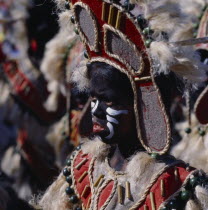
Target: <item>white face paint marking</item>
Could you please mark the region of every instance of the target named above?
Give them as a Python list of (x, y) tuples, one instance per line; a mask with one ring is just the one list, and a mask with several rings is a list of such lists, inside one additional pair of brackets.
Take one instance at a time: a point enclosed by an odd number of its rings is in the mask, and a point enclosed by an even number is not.
[(109, 121), (107, 124), (108, 129), (109, 127), (110, 134), (106, 137), (105, 138), (107, 139), (111, 139), (112, 138), (114, 134), (114, 130), (113, 126)]
[(93, 109), (95, 105), (95, 102), (91, 101), (91, 109)]
[(128, 114), (128, 110), (115, 110), (109, 107), (108, 107), (106, 111), (109, 115), (114, 116), (116, 116), (122, 114)]
[(92, 110), (92, 113), (93, 115), (96, 110), (98, 106), (99, 102), (98, 99), (95, 104), (95, 105)]
[(207, 57), (204, 61), (204, 64), (207, 65), (208, 65), (208, 59)]
[[(107, 113), (110, 114), (106, 116), (107, 118), (107, 122), (108, 120), (107, 127), (109, 128), (110, 134), (105, 138), (107, 139), (111, 139), (113, 137), (114, 133), (114, 128), (112, 124), (111, 123), (119, 124), (119, 121), (112, 117), (110, 117), (112, 116), (117, 116), (123, 114), (128, 114), (128, 110), (116, 110), (109, 107), (106, 110)], [(110, 115), (112, 115), (110, 116), (109, 115)]]
[(116, 118), (110, 117), (108, 114), (107, 116), (107, 121), (111, 122), (112, 123), (119, 124), (118, 120), (114, 119)]

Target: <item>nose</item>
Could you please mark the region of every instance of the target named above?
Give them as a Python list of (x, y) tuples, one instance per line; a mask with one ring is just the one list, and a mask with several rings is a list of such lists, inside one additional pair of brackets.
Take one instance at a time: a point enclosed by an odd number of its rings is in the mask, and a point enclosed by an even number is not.
[(92, 115), (93, 115), (98, 118), (101, 119), (106, 119), (106, 109), (104, 104), (102, 103), (104, 102), (100, 102), (99, 101), (95, 102), (97, 103), (93, 109), (92, 110)]

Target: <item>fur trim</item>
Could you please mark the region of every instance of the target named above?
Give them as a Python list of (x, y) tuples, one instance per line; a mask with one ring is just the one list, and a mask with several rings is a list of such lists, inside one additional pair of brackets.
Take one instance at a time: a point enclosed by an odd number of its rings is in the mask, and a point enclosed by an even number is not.
[(13, 147), (10, 147), (5, 153), (3, 159), (2, 157), (1, 165), (2, 169), (7, 175), (11, 175), (17, 173), (17, 171), (21, 168), (20, 166), (21, 162), (21, 158), (20, 154), (16, 153), (15, 152)]
[(186, 205), (185, 208), (185, 210), (199, 210), (200, 208), (197, 203), (193, 200), (189, 200)]
[(69, 11), (65, 11), (60, 14), (59, 17), (60, 30), (58, 34), (50, 41), (47, 43), (44, 58), (41, 65), (41, 70), (45, 77), (48, 81), (48, 89), (49, 89), (51, 93), (45, 103), (45, 105), (46, 109), (50, 111), (54, 111), (57, 109), (58, 101), (57, 99), (61, 92), (64, 96), (66, 94), (65, 85), (65, 73), (63, 63), (64, 65), (64, 59), (66, 55), (67, 49), (70, 44), (74, 42), (77, 42), (77, 37), (74, 32), (70, 20), (71, 12)]
[[(156, 161), (151, 156), (144, 152), (138, 152), (136, 155), (132, 156), (132, 158), (127, 166), (127, 170), (129, 174), (129, 177), (134, 177), (136, 182), (137, 180), (142, 178), (143, 174), (147, 172), (146, 170), (148, 167), (148, 173), (150, 174), (154, 174), (156, 168), (155, 167)], [(161, 164), (160, 167), (156, 169), (158, 170), (161, 167), (161, 168), (165, 166), (165, 164)]]
[(108, 145), (102, 142), (100, 139), (97, 138), (93, 140), (88, 140), (82, 147), (83, 153), (90, 154), (94, 157), (96, 157), (98, 160), (103, 161), (105, 157), (107, 157), (108, 154), (110, 149), (110, 145)]
[[(144, 152), (139, 152), (136, 154), (132, 155), (132, 156), (129, 160), (126, 170), (129, 175), (129, 177), (133, 177), (136, 179), (137, 179), (144, 173), (147, 168), (149, 169), (152, 168), (152, 169), (151, 173), (154, 174), (156, 169), (154, 166), (156, 164), (156, 160), (146, 153)], [(110, 149), (110, 145), (104, 143), (98, 138), (93, 140), (88, 140), (88, 142), (84, 143), (82, 146), (83, 153), (88, 153), (90, 154), (97, 159), (102, 162), (106, 158), (108, 154)], [(160, 166), (161, 168), (165, 166), (165, 164), (160, 164)], [(137, 180), (136, 180), (134, 181), (139, 181)]]
[(57, 9), (61, 10), (62, 11), (66, 10), (65, 9), (65, 6), (66, 0), (53, 0), (57, 5)]
[(9, 86), (8, 84), (1, 80), (0, 81), (0, 96), (1, 94), (0, 101), (0, 106), (1, 106), (6, 103), (9, 99), (10, 95)]
[[(168, 36), (168, 42), (175, 42), (192, 38), (193, 36), (193, 22), (190, 20), (193, 18), (193, 14), (186, 13), (182, 6), (181, 1), (175, 0), (151, 0), (147, 1), (139, 0), (134, 0), (134, 3), (142, 4), (144, 8), (144, 16), (148, 21), (151, 28), (154, 32), (153, 37), (156, 41), (152, 43), (149, 51), (151, 55), (155, 61), (156, 65), (160, 64), (156, 73), (164, 73), (166, 74), (172, 71), (181, 77), (193, 83), (196, 82), (201, 82), (206, 79), (205, 72), (206, 67), (200, 62), (200, 57), (194, 53), (194, 48), (190, 47), (183, 47), (175, 45), (171, 45), (167, 44), (167, 40), (162, 40), (164, 39), (160, 34), (165, 32)], [(187, 5), (187, 1), (183, 1)]]
[[(134, 201), (138, 200), (143, 195), (144, 191), (149, 184), (157, 173), (165, 167), (165, 163), (158, 162), (146, 153), (144, 152), (138, 152), (137, 154), (133, 155), (128, 164), (125, 172), (124, 176), (118, 176), (116, 179), (120, 185), (125, 186), (127, 179), (131, 184), (131, 191)], [(107, 157), (110, 147), (98, 139), (95, 139), (91, 141), (90, 140), (82, 145), (82, 152), (87, 153), (93, 154), (91, 155), (96, 158), (93, 173), (93, 183), (101, 174), (105, 174), (106, 179), (115, 179), (115, 171), (106, 164), (105, 159)], [(67, 183), (64, 178), (62, 173), (57, 180), (52, 185), (47, 191), (39, 203), (41, 207), (45, 210), (51, 210), (51, 208), (55, 209), (71, 209), (66, 205), (68, 199), (65, 193), (65, 188), (67, 187)], [(117, 203), (117, 193), (115, 193), (112, 199), (108, 205), (107, 209), (117, 209), (115, 210), (131, 208), (132, 204), (132, 201), (125, 201), (123, 208)], [(93, 204), (92, 205), (92, 209), (94, 209)]]
[[(202, 137), (199, 135), (198, 126), (198, 122), (196, 118), (193, 114), (192, 117), (192, 128), (191, 126), (192, 132), (189, 134), (184, 134), (184, 132), (185, 128), (189, 127), (188, 122), (180, 123), (176, 124), (176, 128), (181, 136), (183, 136), (182, 140), (175, 146), (172, 149), (171, 154), (177, 158), (182, 160), (188, 163), (194, 167), (198, 169), (201, 169), (208, 173), (207, 155), (208, 156), (207, 150), (208, 146), (208, 135), (206, 135)], [(195, 154), (199, 154), (196, 157)]]
[(47, 210), (62, 210), (60, 209), (68, 210), (72, 209), (72, 205), (71, 207), (69, 200), (68, 202), (68, 197), (65, 192), (65, 190), (68, 186), (68, 184), (65, 179), (65, 178), (62, 173), (61, 173), (57, 179), (48, 189), (44, 195), (39, 202), (39, 205), (42, 209)]
[(171, 70), (179, 76), (191, 82), (201, 82), (205, 80), (206, 79), (205, 70), (206, 66), (201, 63), (199, 57), (193, 50), (188, 47), (180, 48), (176, 46), (167, 44), (167, 43), (160, 41), (162, 42), (153, 42), (151, 45), (150, 49), (150, 53), (156, 64), (160, 63), (159, 64), (159, 66), (155, 68), (159, 70), (154, 73), (163, 73), (168, 74)]
[(76, 36), (73, 30), (73, 27), (70, 22), (70, 18), (71, 12), (67, 11), (60, 14), (60, 21), (59, 19), (61, 29), (54, 39), (53, 39), (47, 43), (44, 58), (41, 65), (41, 70), (45, 76), (45, 78), (49, 81), (56, 80), (59, 82), (63, 83), (64, 79), (63, 62), (68, 45), (76, 40)]
[(199, 202), (204, 210), (207, 209), (208, 209), (208, 194), (207, 185), (206, 187), (196, 186), (195, 191), (196, 197), (197, 197)]
[(198, 16), (201, 12), (203, 8), (207, 2), (208, 1), (202, 0), (187, 0), (185, 1), (179, 1), (181, 6), (182, 9), (183, 7), (184, 12), (191, 16), (192, 16), (192, 20), (194, 21), (198, 21)]
[(77, 67), (77, 68), (73, 70), (72, 74), (71, 81), (77, 85), (78, 89), (82, 92), (86, 90), (88, 87), (89, 89), (89, 80), (87, 76), (87, 69), (86, 62), (88, 61), (83, 60)]
[(53, 81), (49, 83), (48, 83), (47, 87), (49, 92), (51, 92), (51, 93), (44, 104), (44, 106), (47, 110), (48, 111), (56, 111), (58, 107), (58, 100), (60, 92), (59, 89), (59, 85), (57, 81)]
[(157, 0), (146, 4), (145, 6), (146, 8), (145, 14), (145, 18), (148, 20), (151, 27), (154, 31), (158, 31), (162, 32), (162, 31), (166, 32), (170, 36), (173, 31), (177, 30), (177, 26), (178, 26), (185, 22), (185, 20), (181, 11), (180, 5), (175, 2), (171, 2), (170, 0)]
[(46, 138), (48, 142), (52, 145), (55, 151), (56, 155), (56, 161), (61, 167), (61, 156), (63, 151), (62, 151), (64, 143), (64, 139), (61, 133), (66, 130), (66, 125), (67, 117), (65, 116), (63, 116), (62, 119), (57, 122), (52, 126), (50, 128), (47, 134)]

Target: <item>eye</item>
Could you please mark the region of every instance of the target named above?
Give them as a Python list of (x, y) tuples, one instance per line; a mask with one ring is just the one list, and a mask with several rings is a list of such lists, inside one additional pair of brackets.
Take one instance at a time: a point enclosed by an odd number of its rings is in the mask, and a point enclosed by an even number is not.
[(94, 102), (94, 104), (97, 100), (97, 98), (95, 97), (91, 97), (91, 102)]
[(92, 97), (91, 98), (91, 108), (93, 109), (95, 106), (97, 99), (98, 98)]
[(108, 101), (104, 103), (108, 106), (113, 106), (115, 104), (111, 101)]

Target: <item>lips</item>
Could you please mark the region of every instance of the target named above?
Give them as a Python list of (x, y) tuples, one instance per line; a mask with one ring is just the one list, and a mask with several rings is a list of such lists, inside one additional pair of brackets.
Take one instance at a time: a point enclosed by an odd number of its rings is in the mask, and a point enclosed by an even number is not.
[(93, 125), (93, 133), (98, 133), (104, 130), (104, 127), (99, 124), (100, 123), (94, 122)]

